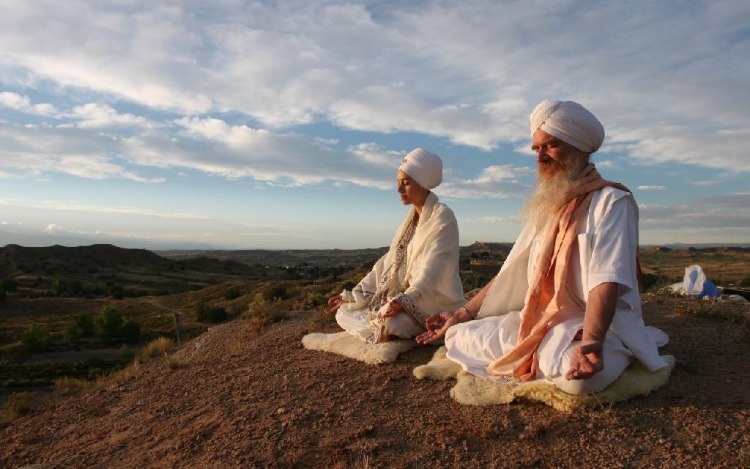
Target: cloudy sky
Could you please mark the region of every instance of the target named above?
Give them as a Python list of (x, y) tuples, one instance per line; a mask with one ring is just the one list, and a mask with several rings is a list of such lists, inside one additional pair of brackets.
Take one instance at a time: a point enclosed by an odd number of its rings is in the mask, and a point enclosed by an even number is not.
[(750, 94), (750, 2), (739, 0), (633, 2), (498, 0), (456, 1), (290, 1), (0, 0), (0, 244), (33, 245), (111, 243), (124, 247), (169, 248), (347, 248), (386, 246), (406, 212), (395, 192), (395, 171), (405, 153), (419, 146), (440, 154), (445, 164), (444, 183), (434, 191), (457, 213), (463, 246), (476, 241), (512, 241), (520, 230), (517, 214), (534, 181), (535, 159), (529, 149), (528, 114), (541, 99), (577, 100), (599, 117), (608, 133), (604, 145), (593, 159), (604, 176), (631, 187), (641, 208), (641, 243), (750, 243)]

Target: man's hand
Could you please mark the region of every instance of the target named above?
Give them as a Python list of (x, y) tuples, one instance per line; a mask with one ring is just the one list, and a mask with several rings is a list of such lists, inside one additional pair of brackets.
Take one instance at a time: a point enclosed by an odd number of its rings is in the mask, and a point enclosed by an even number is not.
[(329, 298), (328, 303), (328, 307), (323, 311), (327, 314), (332, 314), (336, 312), (339, 308), (343, 302), (343, 299), (339, 293)]
[(464, 321), (461, 321), (458, 314), (454, 312), (443, 311), (432, 315), (426, 319), (426, 323), (427, 331), (417, 336), (416, 340), (418, 344), (426, 345), (436, 341), (443, 337), (450, 327)]
[(571, 359), (570, 364), (570, 368), (566, 375), (567, 380), (578, 379), (588, 379), (604, 368), (602, 352), (603, 348), (602, 342), (597, 340), (589, 340), (591, 341), (581, 342)]

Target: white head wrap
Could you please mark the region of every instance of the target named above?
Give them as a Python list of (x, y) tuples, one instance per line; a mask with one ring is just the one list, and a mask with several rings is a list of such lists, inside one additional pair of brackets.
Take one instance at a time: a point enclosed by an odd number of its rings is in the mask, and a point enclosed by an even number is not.
[(404, 172), (420, 185), (427, 189), (432, 189), (438, 186), (442, 181), (442, 161), (439, 156), (421, 148), (416, 148), (405, 156), (399, 169)]
[(530, 116), (530, 128), (532, 136), (539, 129), (587, 153), (592, 153), (597, 151), (603, 142), (605, 134), (603, 126), (594, 115), (578, 103), (571, 101), (550, 101), (546, 100), (538, 104)]

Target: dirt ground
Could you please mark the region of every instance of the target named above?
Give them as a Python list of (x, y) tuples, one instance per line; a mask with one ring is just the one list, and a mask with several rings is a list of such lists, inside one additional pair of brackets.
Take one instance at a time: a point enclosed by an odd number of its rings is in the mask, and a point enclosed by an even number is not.
[[(461, 406), (448, 397), (453, 382), (419, 381), (412, 376), (413, 367), (427, 362), (436, 348), (423, 346), (403, 354), (394, 365), (370, 366), (332, 354), (304, 350), (300, 338), (316, 328), (308, 313), (269, 327), (258, 336), (248, 322), (238, 321), (219, 326), (187, 344), (168, 360), (144, 365), (118, 384), (62, 399), (55, 408), (18, 419), (0, 431), (0, 468), (83, 468), (408, 467), (680, 467), (750, 467), (750, 340), (745, 322), (730, 321), (694, 305), (677, 304), (680, 300), (652, 298), (645, 307), (647, 323), (664, 329), (672, 340), (661, 352), (677, 356), (677, 365), (668, 384), (648, 397), (574, 414), (564, 414), (542, 404), (523, 402), (484, 407)], [(746, 318), (750, 311), (743, 305), (734, 312)], [(334, 324), (323, 330), (336, 331)]]

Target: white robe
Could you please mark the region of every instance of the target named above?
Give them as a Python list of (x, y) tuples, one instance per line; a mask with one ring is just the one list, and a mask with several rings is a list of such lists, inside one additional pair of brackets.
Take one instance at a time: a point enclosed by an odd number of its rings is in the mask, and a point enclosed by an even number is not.
[[(408, 247), (404, 277), (399, 279), (400, 286), (388, 294), (390, 298), (402, 293), (412, 299), (422, 323), (418, 324), (404, 313), (386, 320), (386, 334), (409, 339), (424, 331), (424, 319), (437, 312), (456, 309), (465, 303), (462, 284), (459, 275), (459, 237), (457, 221), (451, 209), (439, 202), (437, 196), (430, 192), (422, 210), (417, 227)], [(349, 302), (342, 303), (335, 318), (341, 327), (363, 340), (367, 340), (371, 333), (368, 316), (367, 300), (361, 292), (374, 292), (387, 267), (393, 260), (400, 234), (415, 212), (413, 207), (396, 233), (389, 251), (379, 259), (365, 278), (351, 291), (345, 291), (341, 296)], [(382, 308), (387, 308), (387, 302)]]
[[(602, 283), (611, 282), (619, 284), (619, 294), (615, 314), (606, 339), (604, 360), (606, 373), (600, 372), (591, 379), (613, 382), (629, 363), (629, 357), (635, 357), (651, 371), (667, 366), (667, 362), (659, 355), (657, 348), (667, 342), (667, 335), (655, 328), (644, 326), (637, 280), (638, 210), (632, 195), (616, 188), (606, 187), (594, 193), (586, 222), (580, 228), (571, 256), (571, 265), (579, 297), (586, 301), (591, 290)], [(447, 356), (475, 375), (492, 379), (504, 379), (486, 374), (485, 367), (515, 346), (520, 325), (520, 316), (543, 237), (527, 226), (521, 233), (483, 302), (477, 320), (453, 326), (446, 335)], [(552, 379), (565, 375), (572, 350), (571, 344), (578, 330), (583, 329), (584, 311), (550, 329), (539, 346), (539, 377)]]

